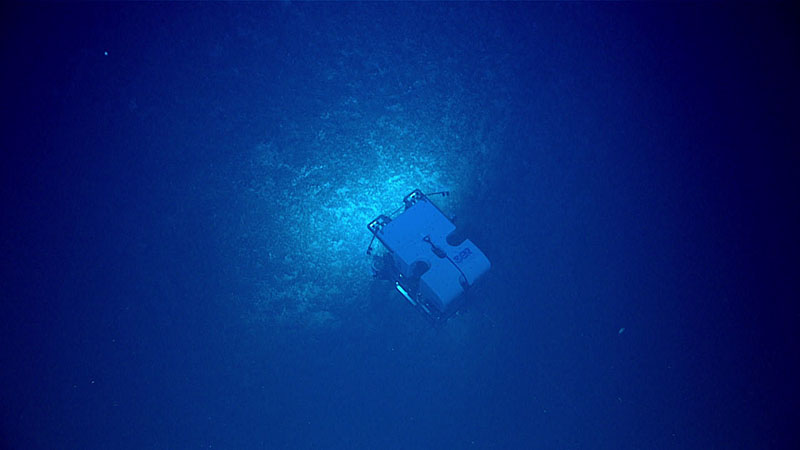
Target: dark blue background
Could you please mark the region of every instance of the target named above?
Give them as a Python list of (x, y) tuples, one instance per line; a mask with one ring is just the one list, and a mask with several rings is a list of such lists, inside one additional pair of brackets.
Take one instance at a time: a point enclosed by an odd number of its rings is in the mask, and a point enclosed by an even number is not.
[[(798, 175), (798, 17), (787, 5), (406, 3), (400, 4), (4, 4), (0, 37), (2, 108), (0, 388), (0, 442), (6, 448), (698, 448), (795, 448), (798, 443)], [(338, 158), (354, 171), (365, 162), (336, 148), (309, 148), (302, 128), (325, 104), (348, 90), (358, 102), (357, 119), (330, 119), (336, 137), (372, 123), (394, 103), (420, 127), (451, 113), (464, 127), (436, 138), (482, 144), (491, 150), (457, 208), (469, 235), (494, 262), (470, 308), (440, 330), (429, 329), (391, 291), (375, 288), (368, 301), (333, 305), (337, 326), (320, 329), (256, 325), (246, 304), (257, 282), (271, 275), (246, 259), (269, 252), (268, 245), (241, 246), (252, 210), (283, 207), (246, 198), (250, 156), (242, 152), (268, 137), (296, 145), (308, 160)], [(336, 68), (337, 85), (318, 82), (320, 60)], [(411, 92), (419, 79), (431, 80), (422, 96)], [(366, 67), (361, 54), (379, 58), (383, 66)], [(340, 274), (357, 282), (368, 274)], [(357, 246), (369, 242), (365, 226)]]

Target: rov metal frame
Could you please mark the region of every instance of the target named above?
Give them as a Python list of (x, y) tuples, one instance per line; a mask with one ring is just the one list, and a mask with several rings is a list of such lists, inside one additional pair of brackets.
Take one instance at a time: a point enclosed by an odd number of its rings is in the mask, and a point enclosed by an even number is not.
[(397, 291), (419, 312), (433, 325), (441, 325), (458, 312), (459, 308), (455, 307), (447, 312), (441, 311), (427, 300), (422, 294), (419, 289), (420, 275), (404, 276), (396, 266), (391, 256), (393, 252), (380, 237), (380, 231), (400, 213), (410, 208), (420, 201), (427, 201), (437, 209), (443, 216), (448, 217), (427, 197), (435, 195), (449, 196), (450, 191), (442, 191), (426, 194), (419, 189), (416, 189), (403, 198), (403, 205), (388, 215), (382, 214), (370, 222), (367, 227), (373, 235), (366, 252), (367, 256), (372, 256), (374, 242), (376, 238), (382, 243), (385, 249), (389, 252), (383, 262), (386, 278), (393, 282)]

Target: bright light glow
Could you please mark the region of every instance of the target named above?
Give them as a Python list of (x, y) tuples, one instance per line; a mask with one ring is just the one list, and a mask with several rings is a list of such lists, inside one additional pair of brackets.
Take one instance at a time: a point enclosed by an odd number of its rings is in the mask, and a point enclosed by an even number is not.
[(417, 304), (411, 297), (408, 293), (399, 283), (400, 282), (396, 282), (395, 285), (396, 289), (401, 293), (406, 300), (414, 306), (418, 305)]

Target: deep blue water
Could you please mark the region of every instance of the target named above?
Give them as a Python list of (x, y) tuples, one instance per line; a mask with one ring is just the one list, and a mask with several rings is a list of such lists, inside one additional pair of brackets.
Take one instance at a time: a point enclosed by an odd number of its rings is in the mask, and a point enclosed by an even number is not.
[[(797, 15), (785, 4), (292, 3), (243, 4), (3, 4), (0, 37), (2, 109), (0, 388), (0, 445), (4, 448), (318, 448), (753, 449), (798, 447), (799, 274), (798, 265), (800, 27)], [(366, 259), (369, 220), (400, 205), (403, 196), (418, 187), (427, 191), (450, 189), (452, 196), (434, 200), (489, 257), (494, 267), (474, 288), (464, 312), (440, 328), (430, 327), (389, 285), (371, 280)]]

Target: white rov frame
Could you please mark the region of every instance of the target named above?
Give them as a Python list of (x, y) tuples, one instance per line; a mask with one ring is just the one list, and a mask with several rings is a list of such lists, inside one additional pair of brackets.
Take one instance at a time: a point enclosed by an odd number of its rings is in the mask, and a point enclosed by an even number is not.
[[(457, 312), (464, 301), (466, 292), (475, 281), (488, 271), (491, 262), (469, 239), (457, 244), (448, 240), (456, 227), (421, 190), (416, 189), (404, 198), (402, 207), (390, 214), (395, 218), (382, 214), (368, 224), (368, 229), (374, 235), (366, 254), (371, 255), (373, 241), (377, 238), (389, 252), (386, 261), (386, 277), (392, 281), (400, 294), (412, 305), (435, 323), (441, 323)], [(448, 196), (448, 191), (429, 194)]]

